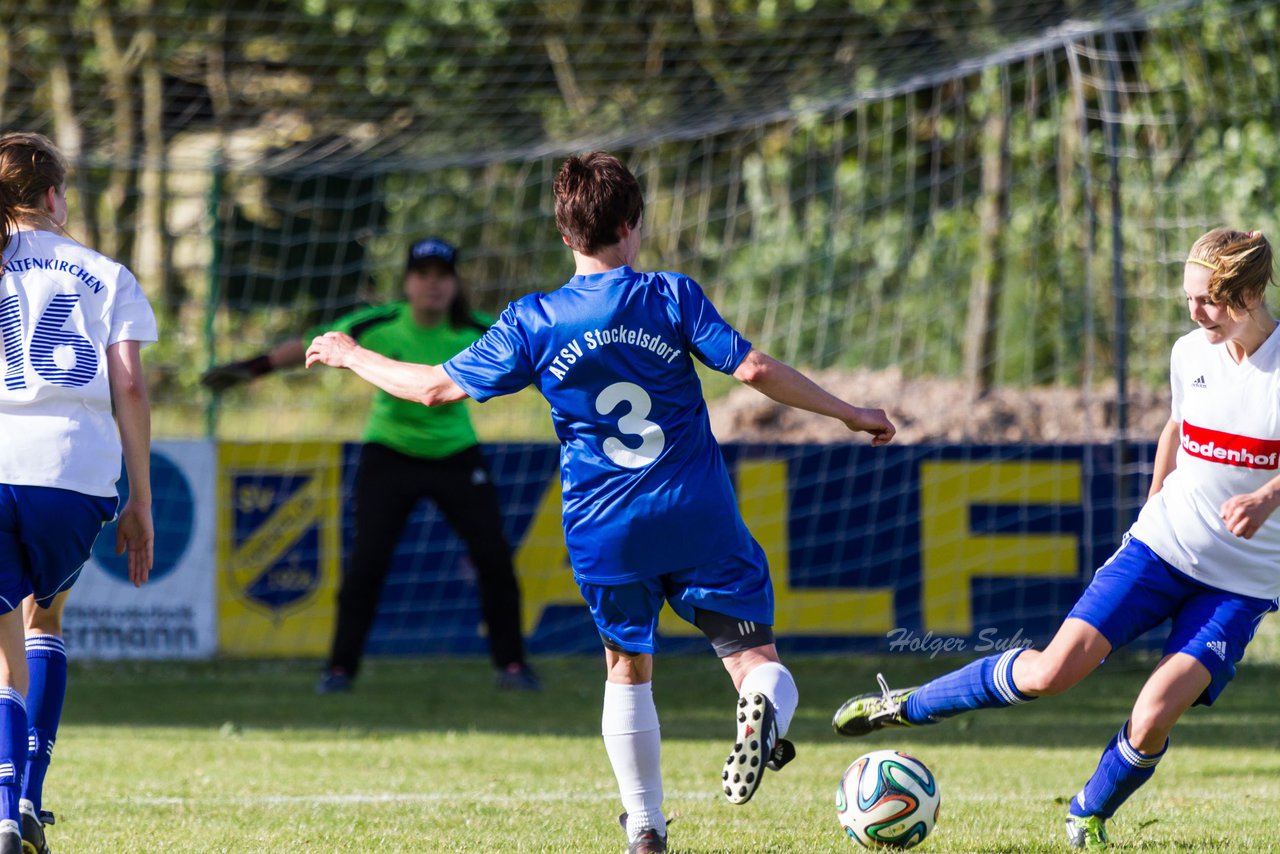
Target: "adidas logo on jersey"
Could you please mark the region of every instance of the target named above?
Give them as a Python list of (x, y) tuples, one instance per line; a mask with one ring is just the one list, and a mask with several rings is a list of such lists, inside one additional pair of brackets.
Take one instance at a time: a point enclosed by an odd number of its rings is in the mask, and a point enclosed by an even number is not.
[(1219, 640), (1217, 641), (1210, 641), (1206, 643), (1206, 647), (1217, 655), (1221, 659), (1225, 661), (1226, 657), (1226, 642)]
[(1207, 387), (1203, 374), (1197, 378), (1193, 380), (1191, 384), (1193, 388), (1198, 388), (1203, 389)]

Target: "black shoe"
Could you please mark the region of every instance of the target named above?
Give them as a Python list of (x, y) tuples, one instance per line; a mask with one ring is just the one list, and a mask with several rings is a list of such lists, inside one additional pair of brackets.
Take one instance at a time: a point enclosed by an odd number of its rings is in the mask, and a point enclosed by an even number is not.
[(796, 750), (792, 742), (784, 738), (778, 738), (774, 747), (766, 764), (766, 768), (773, 771), (779, 771), (782, 767), (795, 758), (796, 754)]
[(496, 683), (497, 688), (501, 690), (536, 692), (541, 691), (542, 686), (536, 673), (530, 665), (521, 663), (514, 663), (497, 672)]
[(18, 822), (11, 819), (0, 820), (0, 854), (24, 854), (24, 843)]
[(350, 693), (353, 688), (353, 678), (341, 670), (327, 670), (322, 674), (315, 687), (316, 694), (321, 695), (344, 693)]
[(44, 832), (44, 827), (55, 823), (54, 814), (46, 810), (41, 810), (37, 813), (31, 801), (23, 798), (20, 802), (21, 834), (24, 854), (51, 854)]
[[(644, 828), (634, 841), (629, 839), (627, 850), (623, 854), (665, 854), (667, 850), (667, 836), (658, 832), (656, 828)], [(624, 812), (619, 817), (619, 822), (626, 834), (627, 824), (628, 814)]]

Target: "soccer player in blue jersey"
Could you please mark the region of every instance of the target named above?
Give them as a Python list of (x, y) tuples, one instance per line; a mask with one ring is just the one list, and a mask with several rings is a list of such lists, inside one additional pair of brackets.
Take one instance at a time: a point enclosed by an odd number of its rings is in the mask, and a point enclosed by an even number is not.
[(411, 365), (379, 357), (338, 332), (315, 338), (306, 361), (348, 368), (392, 394), (434, 405), (469, 396), (481, 401), (533, 385), (547, 398), (560, 442), (564, 526), (573, 572), (603, 640), (607, 670), (601, 731), (619, 785), (630, 854), (667, 851), (658, 718), (651, 687), (659, 612), (664, 602), (706, 634), (738, 690), (735, 743), (722, 772), (723, 790), (731, 803), (744, 803), (754, 794), (766, 767), (777, 770), (795, 755), (784, 737), (799, 699), (794, 680), (779, 659), (774, 642), (772, 589), (765, 556), (743, 523), (726, 467), (712, 432), (693, 360), (734, 377), (782, 403), (832, 417), (883, 446), (896, 431), (882, 410), (851, 405), (829, 394), (802, 374), (756, 349), (721, 318), (695, 281), (677, 273), (641, 273), (632, 268), (641, 242), (644, 203), (638, 181), (616, 157), (598, 152), (567, 159), (554, 182), (556, 223), (576, 262), (576, 275), (551, 294), (536, 293), (512, 303), (486, 335), (442, 366)]
[[(61, 618), (70, 591), (104, 523), (117, 518), (116, 553), (128, 552), (128, 577), (137, 586), (147, 581), (153, 560), (150, 469), (150, 407), (140, 361), (140, 348), (156, 340), (156, 321), (147, 300), (130, 270), (66, 236), (65, 161), (49, 139), (31, 132), (0, 135), (0, 341), (5, 367), (0, 392), (0, 637), (0, 854), (49, 854), (43, 829), (53, 818), (42, 806), (42, 792), (61, 716), (67, 681), (67, 658), (61, 635)], [(122, 454), (129, 480), (129, 499), (116, 518), (118, 479)]]
[(1265, 301), (1266, 287), (1273, 282), (1273, 251), (1263, 233), (1219, 228), (1202, 235), (1193, 245), (1184, 266), (1183, 287), (1191, 319), (1199, 327), (1175, 341), (1171, 356), (1172, 414), (1158, 441), (1148, 500), (1117, 551), (1098, 572), (1045, 650), (1016, 649), (981, 659), (915, 688), (891, 691), (880, 676), (881, 691), (851, 698), (836, 711), (832, 724), (839, 734), (857, 736), (885, 727), (931, 724), (966, 711), (1015, 705), (1068, 690), (1094, 670), (1111, 652), (1170, 619), (1164, 655), (1142, 687), (1128, 719), (1104, 749), (1095, 772), (1071, 802), (1065, 828), (1071, 846), (1092, 849), (1107, 847), (1106, 820), (1154, 774), (1175, 724), (1192, 704), (1211, 705), (1229, 683), (1262, 617), (1276, 609), (1280, 588), (1280, 427), (1280, 334)]

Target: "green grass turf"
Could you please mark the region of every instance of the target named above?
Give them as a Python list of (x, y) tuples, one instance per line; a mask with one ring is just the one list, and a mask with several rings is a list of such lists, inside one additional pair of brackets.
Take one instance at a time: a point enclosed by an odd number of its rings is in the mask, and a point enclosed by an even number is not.
[[(317, 669), (314, 662), (237, 662), (75, 665), (45, 802), (60, 818), (48, 833), (55, 852), (618, 852), (624, 847), (615, 784), (598, 734), (604, 666), (593, 657), (538, 660), (546, 689), (537, 695), (496, 692), (487, 663), (478, 659), (374, 660), (353, 695), (318, 697), (311, 692)], [(909, 655), (790, 658), (803, 703), (790, 732), (800, 754), (782, 773), (768, 775), (752, 803), (732, 808), (719, 794), (719, 772), (732, 735), (733, 690), (712, 654), (659, 659), (655, 685), (664, 738), (663, 764), (673, 853), (852, 852), (836, 821), (832, 795), (844, 767), (865, 750), (892, 747), (914, 753), (931, 767), (940, 781), (943, 812), (935, 832), (919, 850), (942, 852), (1061, 852), (1066, 801), (1091, 773), (1100, 750), (1122, 722), (1152, 659), (1117, 658), (1067, 695), (1012, 709), (977, 713), (922, 730), (885, 732), (861, 740), (838, 739), (829, 729), (829, 716), (846, 694), (873, 689), (877, 669), (898, 686), (926, 679), (965, 661)], [(1128, 803), (1110, 827), (1118, 851), (1280, 851), (1275, 817), (1280, 799), (1280, 751), (1276, 750), (1280, 666), (1247, 663), (1215, 709), (1193, 709), (1174, 733), (1174, 743), (1153, 781)]]

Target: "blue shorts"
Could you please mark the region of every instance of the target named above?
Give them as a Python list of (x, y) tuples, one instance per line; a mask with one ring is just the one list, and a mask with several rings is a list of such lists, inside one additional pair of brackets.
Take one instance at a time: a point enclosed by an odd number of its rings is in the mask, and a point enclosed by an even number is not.
[(46, 607), (56, 594), (71, 587), (91, 553), (93, 544), (103, 526), (114, 518), (118, 498), (94, 496), (52, 487), (0, 484), (0, 613), (5, 613), (19, 606), (26, 597), (34, 593), (38, 603)]
[(1235, 664), (1241, 659), (1263, 616), (1277, 609), (1277, 601), (1231, 593), (1199, 582), (1167, 563), (1142, 542), (1127, 535), (1119, 550), (1101, 567), (1068, 616), (1078, 618), (1097, 629), (1116, 650), (1171, 618), (1173, 624), (1163, 650), (1165, 655), (1181, 652), (1196, 658), (1211, 673), (1211, 683), (1195, 704), (1210, 706), (1236, 673)]
[(579, 586), (602, 638), (628, 653), (657, 653), (657, 632), (659, 617), (664, 601), (686, 622), (695, 624), (696, 609), (713, 612), (764, 626), (772, 626), (774, 617), (774, 598), (766, 557), (758, 544), (752, 538), (748, 548), (715, 561), (633, 582), (616, 585), (602, 585), (580, 582)]

